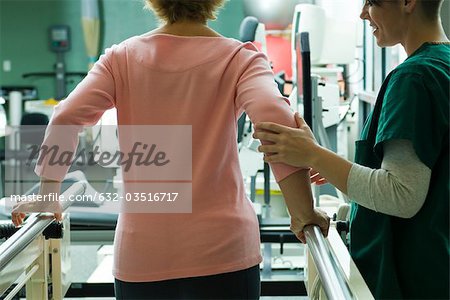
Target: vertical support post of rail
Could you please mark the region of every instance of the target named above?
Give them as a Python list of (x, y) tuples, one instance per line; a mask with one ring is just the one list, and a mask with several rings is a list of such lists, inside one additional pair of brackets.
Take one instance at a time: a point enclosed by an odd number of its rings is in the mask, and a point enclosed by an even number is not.
[[(38, 270), (33, 274), (26, 284), (26, 299), (29, 300), (37, 299), (48, 300), (48, 272), (49, 268), (48, 253), (48, 243), (42, 235), (39, 237), (42, 248), (42, 251), (40, 256), (35, 260), (35, 264), (39, 266)], [(29, 271), (30, 267), (26, 270)]]
[(71, 282), (70, 271), (71, 267), (70, 252), (70, 222), (69, 215), (65, 214), (63, 221), (63, 237), (60, 239), (50, 239), (49, 247), (49, 251), (51, 258), (51, 272), (49, 275), (51, 279), (52, 283), (52, 300), (62, 300), (69, 287)]
[(51, 272), (50, 276), (52, 281), (52, 300), (63, 300), (62, 282), (62, 278), (61, 253), (62, 249), (61, 244), (61, 240), (57, 239), (51, 239), (49, 245), (49, 251), (51, 259)]
[(307, 291), (308, 294), (311, 298), (312, 289), (314, 281), (317, 275), (317, 270), (314, 263), (313, 259), (307, 246), (305, 248), (306, 265), (305, 268), (305, 280), (306, 280), (305, 284)]

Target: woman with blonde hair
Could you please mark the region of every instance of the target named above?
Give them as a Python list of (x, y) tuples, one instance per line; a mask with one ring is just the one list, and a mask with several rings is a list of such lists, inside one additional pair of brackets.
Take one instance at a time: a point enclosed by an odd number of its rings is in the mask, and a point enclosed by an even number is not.
[[(91, 125), (97, 122), (105, 110), (116, 107), (119, 125), (192, 125), (192, 213), (180, 214), (121, 213), (118, 220), (115, 241), (114, 264), (115, 290), (117, 299), (258, 299), (260, 292), (259, 265), (261, 261), (258, 221), (251, 205), (246, 196), (238, 160), (236, 129), (237, 120), (244, 110), (254, 122), (263, 121), (277, 122), (289, 126), (295, 126), (295, 121), (286, 99), (279, 93), (266, 57), (251, 44), (223, 37), (207, 26), (207, 21), (215, 18), (216, 12), (223, 4), (224, 0), (147, 0), (147, 4), (163, 22), (162, 26), (146, 34), (133, 37), (107, 50), (81, 84), (56, 108), (50, 125)], [(292, 216), (292, 230), (303, 240), (302, 229), (306, 224), (318, 224), (326, 235), (330, 218), (313, 209), (308, 170), (275, 163), (272, 169), (279, 183)], [(36, 171), (42, 178), (42, 190), (49, 193), (48, 182), (61, 182), (67, 170), (50, 166), (38, 166)], [(67, 133), (59, 143), (76, 147), (76, 135)], [(15, 215), (15, 224), (22, 222), (22, 215)], [(48, 131), (44, 144), (53, 136)]]

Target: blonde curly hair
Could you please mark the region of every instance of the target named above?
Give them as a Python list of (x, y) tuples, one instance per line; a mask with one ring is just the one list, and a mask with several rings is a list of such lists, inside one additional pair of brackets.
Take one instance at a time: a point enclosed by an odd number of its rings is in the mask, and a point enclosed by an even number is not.
[(209, 20), (215, 20), (218, 9), (223, 6), (223, 5), (226, 0), (145, 0), (146, 4), (146, 7), (155, 12), (156, 15), (163, 21), (169, 24), (175, 23), (179, 21), (189, 21), (205, 23)]

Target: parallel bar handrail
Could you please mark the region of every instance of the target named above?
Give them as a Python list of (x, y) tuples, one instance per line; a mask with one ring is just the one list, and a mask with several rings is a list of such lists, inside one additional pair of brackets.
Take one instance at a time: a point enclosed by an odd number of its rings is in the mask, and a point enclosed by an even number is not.
[[(38, 213), (30, 215), (23, 227), (14, 234), (0, 246), (0, 271), (2, 271), (8, 264), (11, 261), (38, 236), (53, 222), (54, 218), (48, 218), (46, 213)], [(68, 199), (70, 195), (79, 195), (84, 193), (86, 188), (86, 182), (76, 182), (63, 193), (64, 199)], [(64, 211), (71, 205), (71, 201), (61, 201), (62, 205), (62, 211)]]
[(5, 298), (5, 300), (12, 300), (14, 297), (26, 283), (37, 271), (39, 269), (39, 265), (34, 265), (26, 274), (24, 278), (14, 287), (12, 291), (10, 291), (8, 295)]
[(312, 256), (318, 272), (325, 294), (329, 300), (333, 300), (354, 299), (353, 295), (348, 284), (345, 279), (344, 275), (338, 265), (336, 257), (317, 226), (307, 226), (304, 230), (307, 244)]

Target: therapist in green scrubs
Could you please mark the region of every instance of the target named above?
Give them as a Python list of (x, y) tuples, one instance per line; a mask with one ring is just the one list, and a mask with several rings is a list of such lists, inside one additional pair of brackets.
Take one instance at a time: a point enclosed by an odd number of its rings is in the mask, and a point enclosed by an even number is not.
[(257, 123), (255, 137), (274, 144), (260, 146), (267, 162), (282, 162), (297, 166), (310, 167), (352, 199), (350, 238), (350, 253), (376, 299), (449, 299), (449, 111), (450, 75), (450, 45), (442, 27), (440, 17), (441, 0), (367, 0), (364, 4), (360, 18), (368, 21), (379, 46), (393, 46), (400, 43), (409, 57), (387, 76), (379, 92), (374, 110), (368, 119), (356, 147), (355, 163), (350, 162), (317, 144), (309, 128), (297, 114), (298, 130), (271, 123)]

